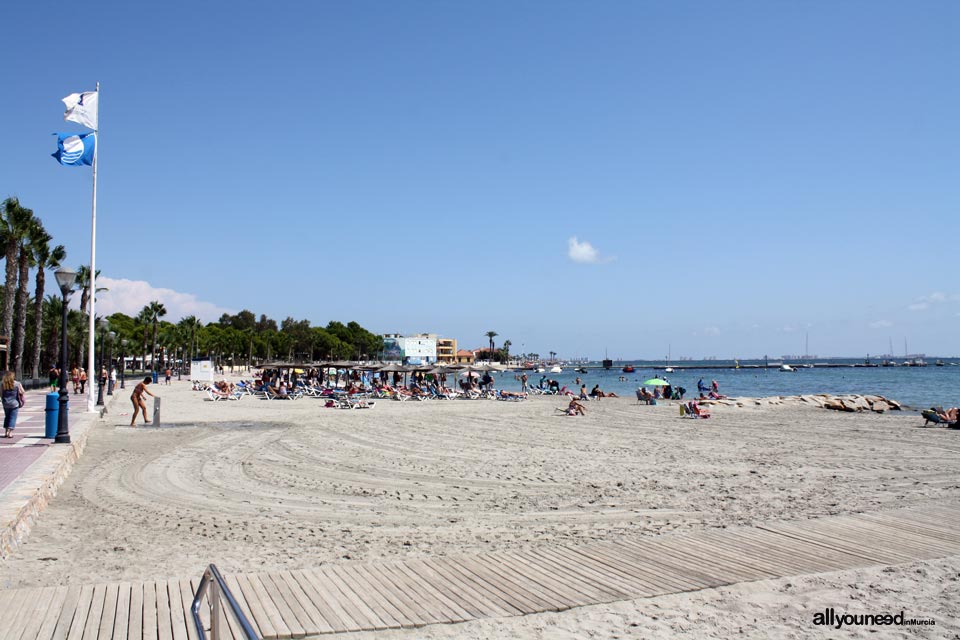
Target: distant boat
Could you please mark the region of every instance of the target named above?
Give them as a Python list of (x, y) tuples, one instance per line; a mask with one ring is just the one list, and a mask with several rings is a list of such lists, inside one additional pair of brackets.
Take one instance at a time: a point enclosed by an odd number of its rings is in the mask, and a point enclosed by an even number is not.
[(664, 373), (673, 373), (674, 371), (675, 370), (671, 367), (666, 367), (664, 371), (666, 372)]
[(797, 370), (795, 369), (788, 364), (782, 364), (779, 369), (779, 371), (784, 372), (793, 372)]
[(633, 373), (635, 372), (635, 368), (631, 365), (627, 365), (622, 368), (622, 372), (625, 373)]
[(938, 359), (935, 363), (935, 366), (941, 367), (944, 366), (944, 362), (943, 361)]
[(554, 366), (550, 369), (550, 373), (562, 373), (563, 369), (559, 366)]
[(535, 371), (537, 372), (535, 373), (543, 373), (546, 371), (544, 367), (542, 366), (538, 366)]
[(585, 367), (580, 367), (575, 369), (576, 372), (579, 373), (585, 374), (588, 373), (588, 369)]

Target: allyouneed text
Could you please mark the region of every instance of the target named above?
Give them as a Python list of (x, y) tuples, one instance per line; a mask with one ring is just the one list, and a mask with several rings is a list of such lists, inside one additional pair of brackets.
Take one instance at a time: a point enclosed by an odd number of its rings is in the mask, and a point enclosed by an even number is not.
[(819, 626), (829, 626), (839, 630), (845, 626), (884, 626), (888, 625), (905, 626), (935, 626), (935, 621), (931, 619), (906, 618), (904, 610), (894, 614), (861, 614), (837, 613), (834, 608), (830, 607), (821, 612), (814, 613), (813, 624)]

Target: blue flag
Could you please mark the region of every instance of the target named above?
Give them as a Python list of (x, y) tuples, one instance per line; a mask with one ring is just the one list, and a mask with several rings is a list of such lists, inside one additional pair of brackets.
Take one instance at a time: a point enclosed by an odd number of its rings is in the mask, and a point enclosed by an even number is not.
[(69, 166), (92, 165), (96, 146), (96, 133), (76, 134), (57, 133), (58, 139), (58, 151), (52, 155), (61, 165)]

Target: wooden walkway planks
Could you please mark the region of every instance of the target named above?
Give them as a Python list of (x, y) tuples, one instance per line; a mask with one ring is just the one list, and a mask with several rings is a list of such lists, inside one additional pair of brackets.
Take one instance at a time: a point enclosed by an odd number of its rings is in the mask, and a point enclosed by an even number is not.
[[(702, 530), (691, 534), (617, 540), (582, 545), (538, 547), (530, 550), (371, 563), (354, 563), (325, 566), (318, 569), (229, 575), (224, 578), (254, 628), (265, 638), (302, 638), (330, 633), (409, 627), (568, 609), (572, 607), (728, 585), (739, 582), (943, 557), (960, 553), (960, 507), (938, 506), (727, 529)], [(0, 637), (22, 640), (199, 640), (189, 611), (198, 577), (189, 580), (177, 579), (0, 591)], [(220, 618), (224, 637), (242, 640), (239, 627), (229, 615)], [(209, 631), (210, 611), (205, 602), (200, 617)]]

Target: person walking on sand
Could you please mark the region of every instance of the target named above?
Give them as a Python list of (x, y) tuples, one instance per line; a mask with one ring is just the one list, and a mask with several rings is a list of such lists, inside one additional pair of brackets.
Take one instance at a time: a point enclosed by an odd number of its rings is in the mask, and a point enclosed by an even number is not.
[(152, 397), (157, 397), (147, 389), (147, 385), (151, 382), (152, 378), (146, 375), (141, 382), (137, 384), (131, 396), (134, 409), (133, 417), (130, 426), (134, 428), (138, 412), (142, 411), (144, 420), (144, 424), (149, 424), (147, 417), (147, 408), (143, 396), (144, 392)]
[(80, 374), (79, 379), (80, 389), (79, 394), (85, 394), (85, 388), (87, 381), (87, 374), (84, 368), (80, 368)]
[(25, 404), (24, 390), (20, 382), (16, 381), (14, 373), (7, 371), (3, 377), (1, 386), (2, 388), (2, 401), (4, 412), (4, 438), (12, 438), (15, 429), (18, 412)]
[(172, 374), (172, 370), (168, 367), (165, 371), (165, 385), (169, 386), (171, 384)]

